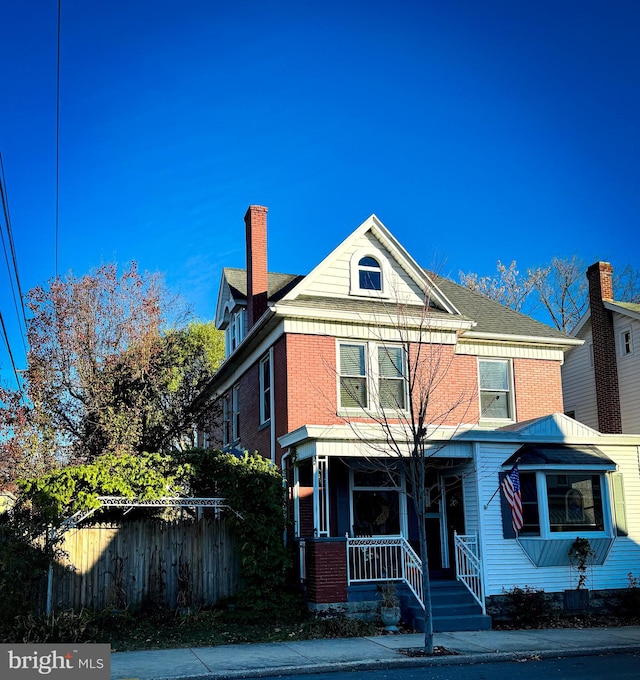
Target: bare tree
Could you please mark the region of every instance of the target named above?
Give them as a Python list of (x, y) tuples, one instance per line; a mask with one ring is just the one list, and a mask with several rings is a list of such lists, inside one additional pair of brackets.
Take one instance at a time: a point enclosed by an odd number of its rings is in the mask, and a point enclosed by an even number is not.
[(527, 304), (529, 313), (533, 311), (531, 294), (536, 288), (541, 278), (545, 277), (548, 272), (548, 268), (527, 271), (526, 275), (520, 274), (514, 259), (508, 267), (498, 260), (496, 274), (492, 276), (486, 276), (480, 277), (474, 273), (459, 272), (459, 278), (461, 285), (471, 290), (478, 292), (483, 295), (517, 311), (524, 311)]
[[(374, 330), (379, 354), (369, 359), (374, 365), (367, 375), (377, 375), (377, 381), (365, 381), (346, 370), (349, 357), (342, 356), (339, 371), (341, 403), (351, 406), (353, 417), (343, 417), (361, 442), (386, 458), (391, 457), (396, 463), (394, 467), (404, 469), (408, 483), (408, 491), (417, 517), (425, 611), (425, 652), (433, 654), (433, 631), (426, 523), (426, 514), (433, 499), (434, 486), (428, 474), (430, 468), (443, 469), (443, 462), (435, 456), (447, 446), (447, 440), (465, 423), (469, 408), (476, 398), (477, 391), (462, 382), (459, 364), (468, 358), (456, 355), (451, 331), (446, 331), (442, 323), (445, 315), (438, 311), (427, 292), (423, 306), (401, 304), (391, 305), (381, 314)], [(372, 456), (369, 460), (373, 466), (382, 465), (381, 458)], [(449, 430), (443, 438), (440, 428), (447, 426)]]
[(543, 269), (535, 270), (542, 273), (537, 280), (535, 288), (538, 296), (556, 328), (564, 332), (569, 332), (576, 325), (588, 306), (588, 288), (586, 276), (586, 267), (581, 259), (574, 255), (569, 259), (553, 258), (550, 265)]
[[(528, 270), (525, 276), (520, 275), (513, 260), (509, 268), (498, 261), (496, 275), (480, 277), (474, 273), (459, 273), (460, 283), (466, 287), (516, 310), (531, 314), (541, 306), (548, 315), (551, 322), (558, 330), (569, 332), (574, 328), (588, 307), (588, 288), (585, 262), (576, 255), (569, 258), (554, 257), (548, 265)], [(640, 302), (640, 272), (627, 264), (619, 274), (614, 274), (614, 294), (616, 299), (628, 302)]]

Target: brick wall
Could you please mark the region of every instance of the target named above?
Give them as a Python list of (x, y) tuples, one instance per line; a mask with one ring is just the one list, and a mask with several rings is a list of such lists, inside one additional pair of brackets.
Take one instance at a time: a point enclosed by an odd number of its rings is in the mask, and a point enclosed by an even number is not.
[(288, 389), (287, 432), (306, 424), (338, 424), (343, 421), (336, 416), (337, 403), (336, 345), (333, 337), (307, 335), (286, 335), (286, 378)]
[(429, 397), (428, 422), (446, 425), (456, 425), (460, 423), (477, 423), (479, 415), (477, 383), (478, 379), (477, 358), (469, 355), (456, 355), (452, 345), (433, 345), (429, 348), (422, 347), (419, 356), (417, 345), (412, 345), (410, 363), (414, 366), (418, 355), (416, 382), (418, 386), (414, 393)]
[(563, 405), (560, 362), (528, 359), (514, 359), (513, 363), (514, 383), (517, 421), (524, 421), (558, 412), (563, 413)]
[(347, 599), (346, 541), (342, 539), (306, 539), (306, 571), (307, 601), (316, 604), (344, 603)]

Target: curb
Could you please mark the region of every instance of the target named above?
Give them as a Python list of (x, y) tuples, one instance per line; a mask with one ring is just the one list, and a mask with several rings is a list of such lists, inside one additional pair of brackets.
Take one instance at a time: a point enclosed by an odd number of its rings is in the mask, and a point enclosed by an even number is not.
[(378, 661), (351, 661), (312, 665), (271, 667), (262, 669), (249, 669), (233, 671), (212, 671), (208, 673), (193, 675), (158, 677), (154, 680), (238, 680), (246, 678), (255, 678), (277, 676), (304, 675), (338, 672), (348, 672), (360, 670), (382, 670), (406, 667), (421, 667), (467, 665), (514, 661), (539, 660), (554, 658), (566, 658), (640, 652), (640, 645), (621, 645), (615, 646), (580, 648), (566, 650), (540, 650), (501, 652), (489, 652), (469, 654), (454, 654), (446, 656), (422, 657), (404, 657), (399, 654), (397, 659)]

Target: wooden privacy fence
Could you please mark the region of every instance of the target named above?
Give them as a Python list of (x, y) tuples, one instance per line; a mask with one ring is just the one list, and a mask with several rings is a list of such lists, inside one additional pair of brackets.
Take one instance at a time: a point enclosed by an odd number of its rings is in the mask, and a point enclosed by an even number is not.
[(109, 607), (123, 608), (144, 603), (180, 608), (202, 605), (214, 605), (221, 599), (235, 595), (239, 577), (239, 562), (234, 540), (224, 516), (216, 518), (206, 516), (197, 521), (136, 520), (115, 525), (109, 524), (75, 527), (64, 534), (59, 546), (63, 554), (53, 569), (53, 608), (79, 610), (84, 607), (99, 610)]

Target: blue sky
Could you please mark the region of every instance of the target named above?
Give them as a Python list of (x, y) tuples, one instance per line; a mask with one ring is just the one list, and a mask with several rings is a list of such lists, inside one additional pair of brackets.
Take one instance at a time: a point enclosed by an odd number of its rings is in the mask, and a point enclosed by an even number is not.
[[(420, 263), (457, 278), (458, 270), (493, 274), (497, 260), (517, 260), (521, 270), (576, 253), (588, 263), (603, 258), (620, 270), (628, 263), (640, 269), (640, 40), (640, 4), (635, 0), (496, 0), (260, 2), (209, 0), (61, 0), (61, 54), (58, 272), (80, 275), (104, 262), (136, 260), (142, 269), (164, 272), (168, 286), (186, 296), (200, 318), (212, 318), (222, 266), (244, 266), (244, 213), (251, 202), (268, 206), (270, 270), (306, 274), (371, 213), (375, 213)], [(0, 52), (2, 67), (0, 142), (21, 283), (25, 291), (55, 275), (55, 199), (57, 0), (50, 0), (0, 1)], [(25, 366), (5, 264), (0, 265), (0, 305), (19, 368)], [(7, 349), (0, 337), (0, 366), (8, 367)]]

